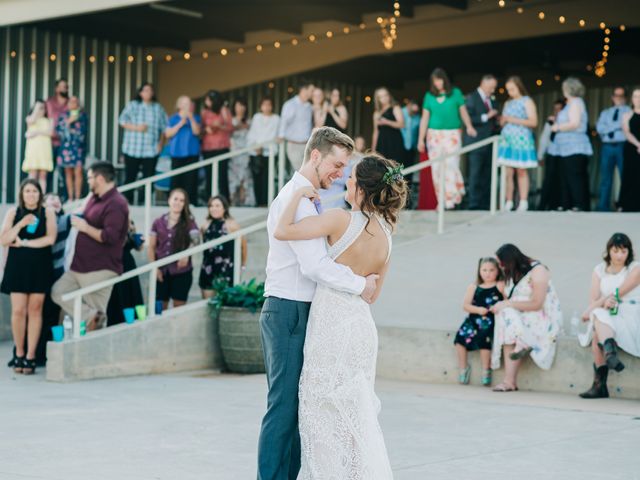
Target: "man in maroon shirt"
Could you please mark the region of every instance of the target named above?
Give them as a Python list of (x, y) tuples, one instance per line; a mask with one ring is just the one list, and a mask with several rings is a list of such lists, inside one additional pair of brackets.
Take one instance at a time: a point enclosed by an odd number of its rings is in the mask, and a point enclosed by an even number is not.
[[(129, 210), (127, 201), (117, 190), (115, 184), (115, 170), (110, 162), (96, 162), (90, 166), (87, 175), (88, 184), (92, 194), (84, 209), (83, 216), (72, 215), (71, 224), (78, 231), (71, 268), (52, 287), (52, 298), (66, 313), (73, 315), (73, 301), (62, 301), (62, 295), (99, 282), (116, 277), (123, 272), (122, 255), (128, 227)], [(106, 311), (112, 288), (108, 287), (83, 296), (82, 301), (82, 318), (87, 320), (87, 330), (102, 328), (106, 323)]]

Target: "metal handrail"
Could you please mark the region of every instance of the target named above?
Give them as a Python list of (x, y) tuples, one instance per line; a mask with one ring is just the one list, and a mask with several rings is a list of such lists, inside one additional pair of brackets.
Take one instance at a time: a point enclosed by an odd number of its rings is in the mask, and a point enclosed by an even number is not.
[[(234, 255), (236, 259), (240, 258), (241, 252), (241, 237), (266, 228), (267, 221), (263, 220), (250, 226), (152, 262), (125, 273), (117, 277), (94, 284), (62, 295), (62, 301), (74, 300), (74, 338), (80, 337), (81, 305), (82, 296), (113, 285), (148, 272), (150, 273), (147, 303), (148, 317), (155, 316), (157, 269), (184, 258), (230, 241), (234, 241)], [(497, 176), (498, 171), (497, 156), (497, 143), (500, 136), (496, 135), (457, 150), (403, 169), (403, 175), (411, 174), (454, 156), (460, 155), (488, 145), (493, 143), (492, 154), (491, 205), (490, 211), (493, 216), (496, 212)], [(438, 223), (438, 234), (444, 233), (444, 185), (446, 169), (446, 162), (440, 172), (439, 180)], [(234, 266), (234, 284), (240, 281), (240, 261), (235, 261)], [(220, 157), (231, 158), (234, 154), (226, 154), (205, 160), (211, 162)], [(284, 149), (280, 144), (280, 158), (282, 163)], [(283, 181), (284, 168), (282, 167), (279, 183)], [(335, 195), (337, 199), (344, 194), (340, 193)], [(180, 170), (176, 170), (159, 175), (165, 175)], [(501, 191), (501, 200), (502, 204), (504, 195)], [(144, 182), (149, 185), (144, 179), (136, 183)], [(194, 164), (187, 167), (196, 168)], [(251, 149), (261, 147), (247, 147)], [(237, 155), (239, 151), (232, 152)]]

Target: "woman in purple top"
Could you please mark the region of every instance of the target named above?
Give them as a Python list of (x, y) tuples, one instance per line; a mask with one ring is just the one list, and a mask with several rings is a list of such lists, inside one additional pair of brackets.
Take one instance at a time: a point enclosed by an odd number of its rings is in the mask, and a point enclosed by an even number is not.
[[(173, 188), (169, 195), (169, 212), (156, 219), (152, 226), (149, 238), (148, 257), (150, 262), (167, 257), (175, 253), (185, 250), (198, 243), (200, 236), (198, 228), (189, 210), (189, 197), (186, 191), (181, 188)], [(189, 256), (158, 269), (157, 299), (163, 301), (163, 310), (168, 308), (169, 300), (173, 299), (173, 306), (178, 307), (186, 303), (193, 279), (192, 273), (193, 267)]]

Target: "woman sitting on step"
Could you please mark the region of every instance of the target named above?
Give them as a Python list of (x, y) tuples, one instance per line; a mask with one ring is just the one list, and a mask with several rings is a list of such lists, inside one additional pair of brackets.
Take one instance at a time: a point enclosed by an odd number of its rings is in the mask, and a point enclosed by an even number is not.
[(583, 398), (607, 398), (609, 395), (607, 387), (607, 379), (610, 368), (619, 373), (624, 369), (624, 365), (617, 356), (618, 347), (630, 354), (640, 358), (640, 262), (634, 261), (634, 255), (631, 241), (628, 236), (622, 233), (615, 233), (607, 243), (604, 261), (595, 267), (593, 272), (589, 306), (583, 315), (583, 320), (589, 323), (586, 335), (580, 339), (582, 347), (590, 344), (594, 361), (594, 380), (591, 388), (579, 395)]
[(495, 304), (490, 309), (495, 315), (494, 336), (492, 350), (492, 369), (500, 368), (500, 361), (503, 351), (505, 359), (505, 375), (502, 383), (495, 387), (493, 391), (506, 392), (518, 390), (517, 383), (517, 376), (523, 357), (530, 355), (535, 364), (546, 371), (552, 366), (556, 348), (556, 340), (562, 315), (557, 295), (551, 281), (548, 269), (540, 263), (523, 254), (514, 244), (504, 244), (496, 253), (507, 282), (505, 289), (508, 298)]

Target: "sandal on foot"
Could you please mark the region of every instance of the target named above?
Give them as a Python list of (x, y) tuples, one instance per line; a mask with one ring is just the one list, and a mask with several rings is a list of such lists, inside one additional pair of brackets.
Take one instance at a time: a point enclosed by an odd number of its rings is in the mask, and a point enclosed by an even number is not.
[(483, 372), (482, 379), (481, 377), (481, 382), (483, 386), (490, 386), (492, 382), (492, 369), (485, 369)]
[(23, 368), (22, 373), (25, 375), (30, 375), (35, 373), (36, 369), (36, 362), (34, 357), (34, 359), (30, 359), (24, 358), (23, 363)]
[(23, 373), (25, 358), (26, 357), (19, 357), (16, 355), (13, 356), (12, 363), (13, 369), (15, 373), (19, 373), (19, 374)]
[(467, 366), (466, 368), (460, 370), (458, 379), (459, 383), (465, 385), (469, 384), (471, 371), (471, 367)]
[(509, 356), (511, 360), (519, 360), (530, 354), (533, 349), (532, 347), (528, 347), (518, 351), (513, 351)]
[(511, 392), (518, 391), (518, 387), (510, 384), (506, 382), (501, 383), (495, 387), (493, 389), (494, 392)]

